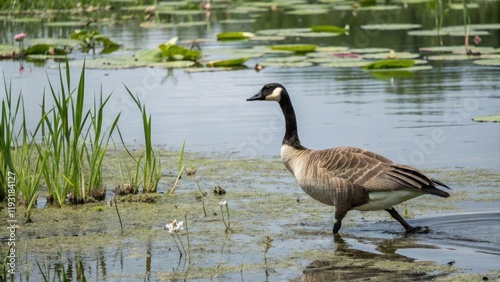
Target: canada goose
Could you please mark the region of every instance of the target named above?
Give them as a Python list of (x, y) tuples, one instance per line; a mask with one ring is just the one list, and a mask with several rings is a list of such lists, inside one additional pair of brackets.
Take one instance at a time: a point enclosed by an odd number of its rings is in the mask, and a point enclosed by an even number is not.
[(296, 178), (300, 186), (309, 196), (322, 203), (335, 206), (335, 222), (332, 233), (337, 234), (341, 226), (341, 222), (349, 210), (353, 209), (363, 211), (385, 210), (405, 228), (407, 232), (414, 233), (421, 229), (410, 226), (393, 207), (405, 201), (421, 195), (428, 194), (449, 198), (450, 194), (435, 187), (440, 186), (450, 189), (446, 184), (428, 177), (416, 169), (409, 166), (398, 164), (385, 157), (363, 149), (351, 147), (341, 147), (322, 150), (314, 150), (306, 148), (300, 143), (297, 131), (296, 116), (288, 93), (282, 85), (277, 83), (270, 83), (263, 86), (261, 90), (253, 96), (247, 99), (247, 101), (261, 100), (278, 102), (285, 117), (286, 129), (281, 148), (281, 157), (285, 166)]

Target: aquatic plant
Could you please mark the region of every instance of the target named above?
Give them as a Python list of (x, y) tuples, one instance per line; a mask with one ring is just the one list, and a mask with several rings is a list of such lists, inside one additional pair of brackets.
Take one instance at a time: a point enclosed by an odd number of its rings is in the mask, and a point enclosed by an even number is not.
[[(55, 90), (49, 79), (50, 91), (55, 103), (54, 108), (46, 110), (45, 92), (43, 96), (41, 121), (42, 143), (37, 145), (39, 157), (47, 158), (42, 167), (45, 182), (50, 195), (49, 200), (53, 200), (60, 206), (64, 205), (67, 198), (72, 203), (83, 203), (90, 197), (103, 201), (105, 194), (104, 186), (102, 182), (102, 164), (109, 140), (119, 119), (118, 114), (108, 129), (104, 128), (103, 112), (110, 96), (103, 98), (101, 91), (98, 104), (94, 98), (94, 109), (84, 110), (85, 90), (85, 64), (83, 64), (77, 88), (72, 90), (70, 82), (70, 74), (68, 62), (66, 60), (66, 74), (62, 74), (61, 68), (59, 68), (59, 75), (61, 87), (59, 93)], [(66, 90), (65, 87), (64, 78), (66, 78)]]
[(95, 54), (95, 49), (98, 45), (102, 46), (101, 54), (108, 54), (119, 49), (120, 45), (114, 42), (106, 36), (101, 35), (98, 30), (89, 31), (85, 30), (76, 30), (70, 35), (70, 39), (78, 40), (81, 44), (82, 51), (86, 53), (92, 50), (93, 54)]
[(272, 247), (272, 243), (273, 239), (269, 236), (265, 236), (263, 244), (264, 263), (266, 266), (267, 264), (267, 254), (270, 248)]
[(139, 180), (133, 179), (134, 183), (136, 180), (140, 185), (142, 182), (143, 191), (144, 193), (157, 192), (158, 184), (162, 176), (162, 171), (160, 158), (153, 149), (152, 142), (152, 124), (151, 115), (148, 116), (145, 105), (142, 104), (138, 96), (134, 96), (130, 90), (125, 86), (126, 90), (141, 112), (145, 142), (145, 152), (141, 154), (137, 161), (127, 149), (127, 151), (134, 160), (136, 164), (136, 173), (142, 170), (142, 178)]
[(20, 33), (14, 36), (14, 40), (19, 43), (19, 53), (23, 53), (22, 52), (24, 48), (24, 39), (26, 36), (26, 34), (24, 33)]
[[(221, 214), (222, 220), (225, 226), (225, 231), (227, 234), (231, 230), (230, 215), (228, 202), (225, 199), (224, 201), (220, 201), (219, 204), (221, 210)], [(225, 218), (223, 208), (225, 208), (227, 219)]]
[(13, 162), (13, 155), (12, 148), (17, 147), (15, 128), (18, 112), (20, 108), (21, 102), (20, 96), (15, 104), (13, 103), (10, 85), (8, 88), (4, 76), (4, 86), (6, 95), (5, 99), (2, 99), (0, 121), (0, 201), (4, 200), (7, 194), (8, 180), (8, 172), (15, 172), (15, 168)]
[[(165, 229), (171, 234), (175, 244), (179, 252), (180, 258), (182, 258), (185, 254), (188, 259), (190, 262), (190, 246), (189, 233), (187, 225), (187, 213), (185, 213), (184, 216), (185, 220), (183, 221), (178, 221), (175, 219), (170, 223), (166, 224)], [(180, 238), (179, 233), (184, 229), (183, 227), (185, 221), (186, 223), (186, 231), (187, 245), (188, 247), (186, 252), (186, 249), (182, 239)]]
[(112, 206), (114, 205), (116, 210), (120, 225), (121, 231), (122, 235), (123, 233), (123, 225), (121, 217), (119, 212), (118, 205), (116, 198), (116, 196), (114, 196), (110, 201), (110, 205)]
[(178, 165), (178, 169), (177, 176), (172, 187), (169, 192), (170, 193), (174, 193), (178, 182), (180, 179), (184, 170), (185, 166), (183, 163), (184, 154), (185, 146), (185, 142), (184, 140), (183, 144), (179, 157)]
[(165, 43), (159, 45), (158, 47), (161, 51), (162, 58), (165, 58), (170, 61), (181, 60), (185, 60), (196, 61), (200, 56), (202, 52), (197, 50), (188, 49), (182, 46), (176, 44), (178, 40), (178, 37), (174, 37)]
[(207, 215), (207, 214), (205, 206), (205, 197), (207, 193), (202, 191), (198, 181), (196, 183), (198, 187), (200, 194), (200, 199), (202, 203), (202, 206), (205, 218)]

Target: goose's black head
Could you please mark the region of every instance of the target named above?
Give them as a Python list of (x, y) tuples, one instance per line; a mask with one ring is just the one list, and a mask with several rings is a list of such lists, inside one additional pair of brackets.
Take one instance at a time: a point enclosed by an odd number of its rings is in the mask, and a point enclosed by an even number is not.
[(264, 85), (261, 90), (251, 97), (246, 100), (249, 101), (262, 100), (271, 101), (275, 101), (280, 102), (285, 95), (288, 95), (285, 88), (280, 84), (278, 83), (269, 83), (265, 85)]

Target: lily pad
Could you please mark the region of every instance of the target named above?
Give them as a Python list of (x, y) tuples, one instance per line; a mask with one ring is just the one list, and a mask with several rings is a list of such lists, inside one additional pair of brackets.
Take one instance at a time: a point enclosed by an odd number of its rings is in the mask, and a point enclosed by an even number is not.
[(444, 55), (440, 55), (428, 56), (427, 59), (431, 61), (455, 61), (468, 60), (480, 58), (479, 56), (468, 55), (464, 54), (442, 54)]
[(357, 49), (350, 49), (349, 51), (352, 53), (364, 54), (369, 53), (378, 53), (387, 52), (387, 53), (391, 51), (391, 49), (387, 48), (361, 48)]
[(208, 67), (229, 67), (240, 66), (244, 64), (249, 58), (237, 58), (233, 59), (223, 60), (207, 62), (206, 65)]
[[(146, 66), (147, 64), (146, 62), (139, 60), (133, 56), (130, 55), (126, 56), (112, 56), (98, 57), (90, 59), (85, 59), (85, 65), (87, 69), (122, 69), (142, 67)], [(79, 65), (83, 63), (83, 59), (82, 61), (74, 61), (72, 65)]]
[(171, 61), (176, 60), (190, 60), (194, 61), (200, 56), (202, 52), (198, 50), (191, 50), (184, 47), (167, 42), (167, 43), (159, 45), (158, 47), (162, 52), (162, 56), (167, 58), (167, 59)]
[(0, 45), (0, 58), (11, 58), (13, 53), (18, 51), (19, 49), (19, 47), (18, 46), (10, 45)]
[(46, 44), (52, 46), (67, 47), (74, 48), (79, 47), (81, 41), (73, 39), (57, 38), (37, 38), (35, 39), (30, 39), (26, 40), (26, 43), (30, 45), (42, 44)]
[(484, 60), (477, 60), (473, 61), (474, 64), (488, 66), (500, 66), (500, 59), (486, 59)]
[(323, 32), (338, 33), (343, 34), (347, 33), (348, 30), (345, 28), (340, 27), (332, 25), (324, 25), (320, 26), (312, 26), (311, 29), (314, 32)]
[(373, 53), (365, 54), (364, 53), (363, 58), (368, 59), (414, 59), (420, 57), (421, 55), (417, 53), (401, 52), (385, 52), (383, 53)]
[[(449, 8), (453, 10), (463, 10), (464, 8), (463, 4), (459, 4), (454, 3), (450, 4), (449, 3)], [(475, 9), (479, 8), (479, 4), (475, 3), (469, 3), (467, 4), (466, 5), (467, 9)]]
[(405, 60), (407, 59), (401, 60), (394, 59), (391, 59), (387, 60), (380, 60), (372, 63), (363, 67), (363, 69), (371, 70), (382, 69), (396, 69), (407, 68), (411, 67), (416, 63), (412, 60)]
[(222, 33), (219, 33), (216, 35), (218, 40), (238, 40), (245, 39), (253, 37), (255, 37), (255, 34), (250, 32), (226, 32)]
[(327, 63), (321, 63), (320, 65), (324, 67), (341, 68), (348, 68), (363, 67), (371, 63), (370, 61), (360, 60), (346, 60), (342, 61), (338, 61)]
[(433, 68), (431, 65), (418, 65), (416, 66), (399, 68), (395, 68), (377, 69), (367, 69), (363, 67), (363, 69), (364, 69), (371, 72), (400, 72), (398, 71), (413, 72), (418, 71), (429, 70)]
[(369, 30), (405, 30), (421, 28), (423, 26), (419, 24), (415, 24), (395, 23), (390, 23), (388, 24), (380, 24), (362, 25), (361, 28)]
[(51, 56), (58, 55), (66, 55), (67, 52), (62, 49), (54, 47), (50, 45), (46, 44), (35, 44), (26, 49), (25, 52), (28, 55), (53, 55)]
[(272, 29), (260, 30), (256, 32), (257, 35), (274, 36), (290, 36), (299, 33), (304, 33), (311, 32), (310, 28), (286, 28), (284, 29)]
[(64, 22), (49, 22), (44, 24), (44, 26), (51, 27), (81, 27), (86, 25), (86, 23), (81, 21), (66, 21)]
[(292, 51), (296, 53), (304, 53), (313, 52), (316, 50), (317, 46), (318, 45), (298, 44), (291, 44), (287, 45), (274, 45), (269, 47), (273, 50), (277, 50)]
[(364, 11), (388, 11), (397, 10), (401, 9), (401, 6), (393, 5), (381, 5), (371, 6), (361, 7), (358, 5), (337, 5), (333, 8), (338, 11), (349, 11), (353, 10)]
[(313, 63), (307, 61), (291, 62), (269, 62), (265, 61), (259, 64), (263, 65), (261, 66), (268, 67), (308, 67), (313, 66)]
[(152, 67), (171, 68), (185, 68), (194, 66), (196, 63), (192, 61), (186, 61), (180, 60), (182, 61), (175, 61), (157, 62), (148, 64), (146, 65)]
[(500, 114), (492, 114), (494, 115), (482, 116), (474, 117), (472, 120), (476, 122), (493, 122), (497, 123), (500, 122)]
[[(433, 52), (446, 53), (450, 53), (458, 51), (464, 51), (465, 53), (465, 47), (462, 45), (456, 45), (454, 46), (443, 46), (423, 47), (419, 48), (420, 53), (421, 52)], [(493, 47), (485, 46), (478, 47), (476, 46), (472, 46), (468, 47), (470, 48), (472, 52), (479, 52), (481, 53), (486, 52), (490, 52), (495, 49)]]

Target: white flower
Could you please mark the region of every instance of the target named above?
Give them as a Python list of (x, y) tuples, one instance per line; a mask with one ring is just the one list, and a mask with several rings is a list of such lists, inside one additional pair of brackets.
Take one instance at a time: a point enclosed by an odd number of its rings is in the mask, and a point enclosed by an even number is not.
[(172, 223), (166, 224), (165, 229), (166, 229), (170, 232), (168, 233), (177, 233), (184, 228), (181, 226), (183, 225), (183, 221), (176, 222), (178, 221), (175, 218)]
[(223, 207), (227, 206), (227, 201), (220, 201), (219, 204), (219, 206)]

